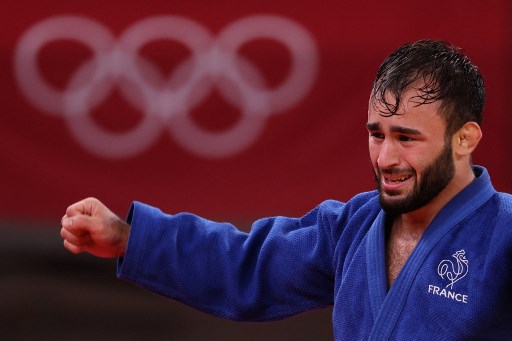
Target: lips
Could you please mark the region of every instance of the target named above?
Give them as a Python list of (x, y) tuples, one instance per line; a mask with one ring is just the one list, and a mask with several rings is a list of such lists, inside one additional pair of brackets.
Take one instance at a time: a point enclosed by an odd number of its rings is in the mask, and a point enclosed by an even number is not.
[(398, 190), (402, 188), (409, 183), (409, 180), (414, 176), (410, 174), (381, 174), (381, 178), (382, 188), (386, 190), (394, 190), (394, 191)]

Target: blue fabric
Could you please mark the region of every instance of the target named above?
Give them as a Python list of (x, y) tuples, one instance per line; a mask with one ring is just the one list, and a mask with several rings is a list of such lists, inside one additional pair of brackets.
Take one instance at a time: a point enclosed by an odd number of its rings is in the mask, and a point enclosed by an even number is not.
[(440, 211), (425, 232), (391, 288), (387, 287), (385, 256), (385, 228), (386, 214), (379, 208), (377, 191), (359, 194), (344, 204), (333, 200), (325, 201), (301, 218), (271, 217), (254, 222), (250, 233), (243, 233), (230, 224), (213, 222), (188, 213), (168, 215), (153, 207), (137, 202), (133, 203), (128, 216), (132, 228), (125, 257), (118, 261), (118, 276), (136, 283), (148, 289), (220, 317), (250, 321), (278, 319), (312, 309), (333, 305), (333, 327), (336, 340), (427, 340), (512, 339), (512, 196), (494, 191), (487, 171), (481, 167), (475, 167), (478, 178), (454, 198)]

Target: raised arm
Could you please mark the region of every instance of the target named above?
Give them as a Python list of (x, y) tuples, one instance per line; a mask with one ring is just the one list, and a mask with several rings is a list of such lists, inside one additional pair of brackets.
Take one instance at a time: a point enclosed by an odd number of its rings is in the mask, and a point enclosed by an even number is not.
[(337, 223), (324, 212), (333, 210), (330, 204), (324, 204), (301, 218), (274, 217), (261, 219), (254, 223), (250, 233), (241, 232), (229, 223), (214, 222), (188, 213), (168, 215), (153, 207), (135, 202), (127, 218), (132, 226), (126, 254), (119, 262), (118, 276), (136, 283), (148, 289), (183, 302), (190, 306), (220, 317), (239, 320), (263, 320), (276, 319), (332, 304), (334, 287), (333, 258), (333, 245), (330, 231)]
[(254, 223), (250, 233), (242, 232), (230, 224), (213, 222), (189, 213), (173, 215), (165, 214), (156, 208), (137, 202), (133, 204), (128, 216), (128, 223), (124, 222), (97, 199), (89, 198), (69, 206), (62, 220), (61, 235), (64, 239), (64, 246), (72, 253), (86, 252), (99, 257), (119, 257), (118, 276), (198, 309), (220, 317), (239, 320), (263, 320), (276, 319), (333, 304), (334, 276), (332, 265), (334, 248), (331, 232), (337, 225), (335, 215), (340, 203), (324, 203), (301, 218), (274, 217), (261, 219)]

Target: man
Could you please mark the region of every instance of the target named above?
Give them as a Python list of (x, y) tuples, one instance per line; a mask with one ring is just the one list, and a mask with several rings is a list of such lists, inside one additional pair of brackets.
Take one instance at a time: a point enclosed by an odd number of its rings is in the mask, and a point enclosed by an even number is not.
[(480, 126), (485, 97), (483, 80), (478, 70), (459, 49), (445, 42), (424, 40), (402, 46), (385, 60), (378, 71), (370, 98), (368, 114), (369, 150), (378, 190), (360, 194), (345, 203), (327, 200), (301, 218), (272, 217), (256, 221), (249, 234), (240, 232), (229, 224), (212, 222), (191, 214), (166, 215), (157, 209), (138, 202), (132, 203), (126, 224), (96, 199), (89, 198), (70, 206), (62, 220), (61, 234), (66, 248), (73, 253), (86, 252), (102, 257), (119, 257), (118, 276), (217, 316), (239, 320), (268, 320), (281, 318), (319, 307), (333, 305), (333, 327), (336, 340), (425, 339), (429, 340), (496, 339), (512, 337), (512, 196), (494, 191), (487, 169), (471, 164), (471, 156), (482, 136)]

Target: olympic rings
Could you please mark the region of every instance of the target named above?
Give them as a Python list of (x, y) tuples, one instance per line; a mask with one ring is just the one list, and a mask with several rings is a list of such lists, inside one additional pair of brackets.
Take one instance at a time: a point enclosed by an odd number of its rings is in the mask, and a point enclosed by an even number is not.
[[(96, 21), (81, 16), (62, 16), (49, 18), (33, 25), (21, 37), (16, 48), (14, 70), (19, 87), (29, 102), (37, 108), (48, 113), (65, 117), (75, 138), (88, 151), (105, 158), (124, 158), (134, 156), (147, 150), (157, 139), (165, 127), (182, 147), (200, 156), (222, 158), (241, 152), (257, 139), (270, 115), (289, 109), (308, 93), (316, 76), (318, 60), (316, 44), (308, 31), (290, 19), (269, 15), (242, 18), (228, 25), (215, 37), (199, 23), (180, 16), (157, 16), (144, 19), (127, 28), (117, 40), (107, 28)], [(64, 90), (56, 89), (44, 79), (38, 67), (37, 58), (42, 48), (48, 43), (64, 39), (76, 41), (91, 49), (93, 57), (78, 67)], [(238, 54), (239, 47), (257, 38), (268, 38), (283, 44), (291, 54), (291, 67), (287, 78), (277, 87), (270, 89), (264, 87), (262, 75), (252, 63)], [(120, 133), (105, 131), (89, 117), (90, 113), (106, 99), (114, 87), (118, 88), (125, 99), (136, 108), (144, 113), (144, 117), (138, 125), (129, 131)], [(242, 117), (229, 129), (219, 132), (206, 131), (194, 123), (188, 114), (207, 97), (215, 87), (226, 101), (241, 111)], [(169, 40), (180, 42), (190, 50), (190, 57), (179, 64), (166, 80), (151, 62), (140, 55), (140, 49), (152, 41)]]

